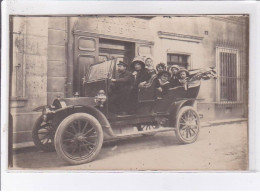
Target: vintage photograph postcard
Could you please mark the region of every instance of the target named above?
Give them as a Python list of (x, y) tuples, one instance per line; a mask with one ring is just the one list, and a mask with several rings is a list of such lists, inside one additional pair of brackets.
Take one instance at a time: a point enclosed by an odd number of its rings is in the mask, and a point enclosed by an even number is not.
[(44, 170), (135, 171), (151, 170), (156, 171), (248, 171), (248, 92), (249, 58), (249, 15), (110, 15), (60, 16), (18, 16), (10, 16), (10, 59), (9, 138), (9, 170)]

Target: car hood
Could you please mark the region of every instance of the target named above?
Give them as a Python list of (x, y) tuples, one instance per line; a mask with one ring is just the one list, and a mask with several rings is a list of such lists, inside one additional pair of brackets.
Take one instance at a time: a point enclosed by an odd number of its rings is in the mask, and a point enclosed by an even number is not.
[(75, 97), (73, 98), (68, 98), (58, 99), (54, 100), (53, 105), (57, 104), (55, 103), (60, 103), (61, 107), (63, 108), (67, 106), (81, 105), (86, 106), (94, 106), (96, 105), (94, 99), (94, 97)]

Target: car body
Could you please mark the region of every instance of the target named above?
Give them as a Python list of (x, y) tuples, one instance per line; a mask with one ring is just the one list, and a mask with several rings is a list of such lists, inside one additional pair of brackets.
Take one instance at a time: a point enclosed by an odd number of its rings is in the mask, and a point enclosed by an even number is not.
[(92, 161), (96, 157), (102, 146), (103, 142), (117, 139), (145, 135), (154, 135), (155, 133), (167, 131), (175, 131), (176, 136), (180, 143), (191, 143), (195, 142), (198, 136), (200, 127), (199, 120), (199, 116), (196, 109), (196, 98), (198, 94), (200, 86), (200, 80), (202, 76), (194, 80), (190, 77), (186, 88), (182, 86), (170, 89), (166, 95), (159, 99), (156, 95), (155, 80), (156, 76), (152, 76), (147, 87), (139, 88), (138, 99), (138, 106), (134, 113), (130, 115), (118, 115), (111, 112), (110, 109), (109, 99), (111, 94), (110, 86), (111, 80), (115, 75), (118, 59), (111, 60), (91, 65), (83, 82), (85, 90), (82, 97), (76, 96), (72, 98), (56, 98), (51, 105), (36, 108), (35, 111), (42, 111), (42, 114), (35, 123), (32, 134), (34, 142), (40, 149), (47, 151), (56, 149), (59, 156), (71, 164), (80, 164)]

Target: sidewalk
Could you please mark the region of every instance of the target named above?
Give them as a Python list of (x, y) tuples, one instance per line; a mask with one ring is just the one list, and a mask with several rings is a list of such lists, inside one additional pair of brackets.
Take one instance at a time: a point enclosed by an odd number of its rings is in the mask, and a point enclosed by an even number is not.
[[(235, 119), (226, 119), (222, 120), (206, 121), (202, 121), (201, 123), (201, 127), (207, 127), (221, 125), (226, 124), (230, 124), (238, 122), (244, 122), (248, 120), (247, 118), (237, 118)], [(24, 149), (30, 149), (34, 147), (35, 146), (33, 142), (26, 142), (22, 143), (18, 143), (13, 145), (13, 149), (15, 150)]]

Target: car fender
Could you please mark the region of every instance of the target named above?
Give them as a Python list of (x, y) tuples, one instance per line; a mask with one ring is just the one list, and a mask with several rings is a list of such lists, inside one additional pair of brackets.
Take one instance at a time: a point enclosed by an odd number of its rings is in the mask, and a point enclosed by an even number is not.
[(176, 118), (179, 111), (182, 107), (187, 106), (191, 106), (195, 108), (196, 108), (196, 100), (192, 99), (185, 99), (177, 101), (176, 101), (172, 103), (169, 107), (168, 112), (170, 116), (170, 126), (175, 126), (176, 124)]
[(44, 107), (45, 109), (46, 105), (42, 105), (42, 106), (37, 107), (32, 110), (35, 112), (41, 112), (43, 109)]
[(61, 122), (63, 120), (68, 116), (75, 113), (80, 113), (80, 112), (89, 114), (95, 117), (100, 123), (104, 132), (109, 136), (110, 136), (114, 137), (115, 135), (111, 127), (109, 122), (106, 117), (101, 111), (94, 107), (90, 106), (77, 105), (75, 106), (70, 106), (62, 108), (57, 110), (54, 115), (52, 120), (53, 120), (54, 125), (57, 129), (58, 126)]

